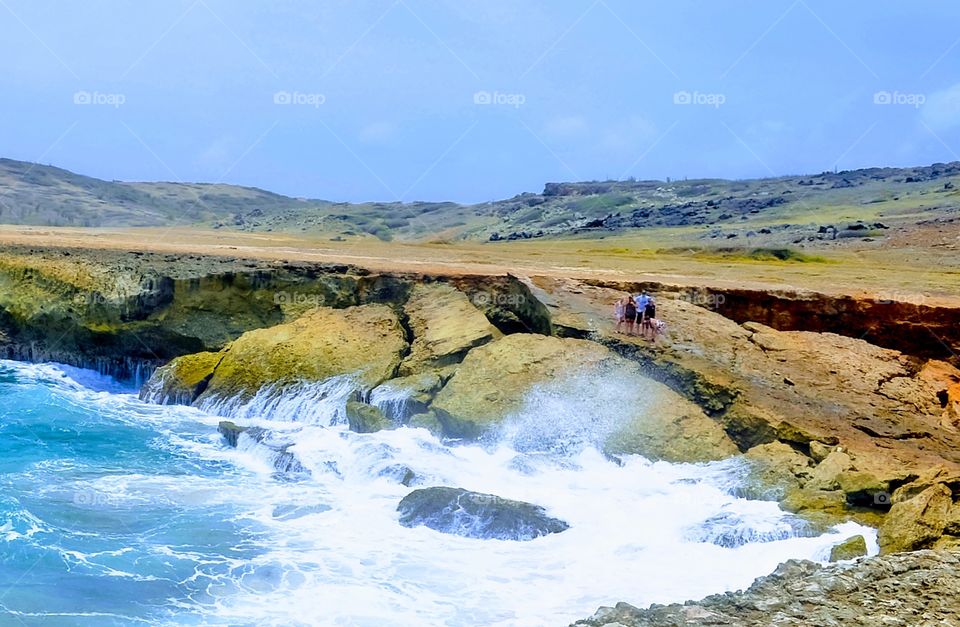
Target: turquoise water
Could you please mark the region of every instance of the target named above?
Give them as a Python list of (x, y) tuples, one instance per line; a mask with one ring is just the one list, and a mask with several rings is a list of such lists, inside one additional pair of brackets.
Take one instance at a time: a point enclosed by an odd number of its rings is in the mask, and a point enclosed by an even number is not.
[[(315, 404), (306, 409), (303, 398), (316, 398), (316, 390), (299, 390), (297, 398), (278, 398), (262, 416), (245, 408), (241, 423), (269, 428), (273, 441), (287, 442), (307, 473), (276, 473), (271, 450), (242, 435), (239, 449), (228, 448), (215, 429), (221, 418), (192, 408), (151, 405), (137, 400), (135, 391), (93, 373), (50, 364), (0, 363), (0, 625), (503, 625), (564, 625), (622, 599), (638, 605), (679, 601), (743, 587), (789, 558), (825, 559), (834, 543), (861, 532), (873, 543), (873, 531), (849, 523), (818, 536), (793, 532), (793, 521), (773, 503), (738, 499), (731, 490), (743, 469), (727, 462), (701, 465), (653, 463), (635, 455), (615, 464), (587, 445), (536, 448), (525, 426), (541, 424), (544, 411), (552, 415), (549, 440), (566, 437), (556, 425), (583, 430), (584, 402), (552, 392), (531, 402), (533, 416), (518, 418), (515, 435), (486, 447), (445, 445), (423, 429), (403, 429), (356, 435), (337, 423), (337, 412)], [(399, 484), (397, 468), (413, 470), (421, 485), (449, 485), (539, 504), (571, 525), (567, 531), (527, 542), (465, 538), (398, 524), (397, 503), (414, 488)]]
[[(0, 521), (0, 536), (4, 549), (0, 563), (0, 613), (26, 623), (102, 625), (171, 620), (193, 622), (203, 614), (195, 609), (211, 602), (210, 588), (220, 579), (233, 577), (257, 551), (257, 529), (237, 521), (239, 508), (221, 500), (191, 499), (172, 484), (229, 488), (224, 484), (239, 473), (230, 463), (190, 455), (188, 447), (174, 445), (211, 438), (209, 425), (178, 420), (175, 438), (161, 423), (167, 411), (137, 403), (133, 398), (78, 386), (52, 368), (0, 362)], [(79, 373), (91, 387), (119, 392), (123, 388), (87, 373)]]

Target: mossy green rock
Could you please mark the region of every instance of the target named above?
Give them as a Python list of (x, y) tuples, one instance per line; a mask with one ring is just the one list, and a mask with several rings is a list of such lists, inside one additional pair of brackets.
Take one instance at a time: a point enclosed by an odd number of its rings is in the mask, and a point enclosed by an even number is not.
[(464, 293), (445, 283), (418, 284), (413, 287), (404, 308), (413, 337), (410, 353), (401, 365), (399, 375), (404, 376), (459, 363), (472, 348), (488, 343), (500, 335), (499, 331), (489, 322), (482, 312), (473, 305)]
[(867, 555), (867, 547), (865, 539), (861, 534), (850, 538), (832, 548), (829, 560), (833, 562), (853, 559)]
[(245, 333), (223, 350), (223, 357), (202, 397), (225, 397), (250, 395), (267, 386), (280, 386), (301, 381), (322, 381), (338, 375), (355, 375), (358, 388), (371, 388), (393, 375), (406, 348), (403, 332), (395, 312), (383, 305), (367, 305), (342, 309), (318, 308), (289, 323)]
[(379, 408), (360, 402), (351, 400), (347, 402), (346, 409), (346, 417), (351, 430), (358, 433), (371, 433), (395, 426), (383, 413)]
[(205, 389), (223, 355), (217, 352), (201, 352), (176, 358), (166, 365), (158, 369), (140, 391), (140, 398), (147, 401), (165, 404), (191, 404)]

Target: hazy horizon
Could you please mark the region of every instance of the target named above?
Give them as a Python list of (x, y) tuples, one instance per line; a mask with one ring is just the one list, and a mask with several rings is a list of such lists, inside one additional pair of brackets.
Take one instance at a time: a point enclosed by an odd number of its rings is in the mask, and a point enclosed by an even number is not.
[(391, 0), (348, 4), (303, 2), (230, 4), (224, 0), (184, 0), (145, 6), (106, 0), (79, 6), (4, 0), (0, 5), (5, 94), (1, 156), (52, 165), (107, 180), (231, 183), (297, 197), (338, 201), (448, 200), (472, 204), (541, 190), (545, 182), (612, 179), (759, 178), (871, 167), (905, 167), (960, 160), (960, 78), (956, 71), (960, 42), (954, 29), (960, 6), (924, 1), (907, 6), (844, 4), (798, 0), (740, 9), (682, 1), (669, 6), (598, 0), (562, 4)]

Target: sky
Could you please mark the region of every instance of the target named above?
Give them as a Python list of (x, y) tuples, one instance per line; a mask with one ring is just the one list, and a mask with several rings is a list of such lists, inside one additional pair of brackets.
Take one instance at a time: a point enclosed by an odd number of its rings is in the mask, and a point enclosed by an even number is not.
[(960, 159), (960, 3), (947, 1), (726, 0), (657, 2), (642, 0), (113, 0), (0, 0), (0, 156), (55, 165), (103, 179), (220, 182), (254, 186), (293, 196), (344, 201), (446, 200), (480, 202), (541, 190), (547, 181), (689, 178), (750, 178), (875, 166), (923, 165)]

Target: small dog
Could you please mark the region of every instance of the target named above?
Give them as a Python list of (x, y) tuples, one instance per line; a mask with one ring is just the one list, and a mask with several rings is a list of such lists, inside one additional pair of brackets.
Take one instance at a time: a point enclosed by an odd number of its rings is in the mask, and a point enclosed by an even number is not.
[(651, 321), (655, 335), (656, 336), (660, 336), (665, 335), (666, 331), (666, 323), (659, 319), (653, 319)]

